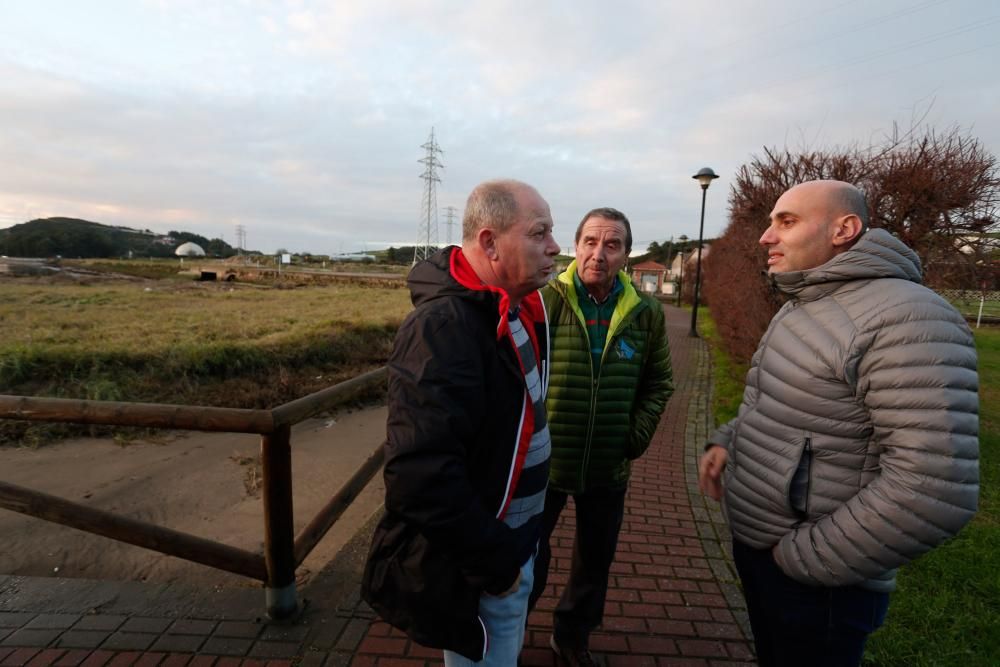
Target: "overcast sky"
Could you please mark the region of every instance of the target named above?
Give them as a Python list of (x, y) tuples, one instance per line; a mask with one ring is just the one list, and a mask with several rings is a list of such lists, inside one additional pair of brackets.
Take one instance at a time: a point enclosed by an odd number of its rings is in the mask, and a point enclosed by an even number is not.
[(236, 243), (236, 225), (244, 225), (247, 248), (271, 252), (278, 248), (324, 254), (414, 243), (421, 218), (421, 148), (433, 125), (445, 165), (437, 193), (441, 241), (447, 240), (443, 207), (461, 209), (472, 186), (488, 178), (509, 176), (532, 183), (551, 204), (558, 240), (567, 250), (582, 213), (597, 206), (615, 206), (630, 216), (638, 248), (682, 234), (697, 237), (701, 190), (690, 175), (707, 165), (721, 175), (708, 192), (705, 237), (715, 236), (725, 227), (732, 174), (765, 146), (820, 148), (877, 141), (920, 118), (930, 128), (966, 128), (996, 155), (1000, 151), (1000, 4), (992, 0), (911, 0), (670, 2), (358, 0), (325, 1), (199, 0), (0, 0), (0, 228), (40, 217), (67, 216), (164, 232), (175, 228)]

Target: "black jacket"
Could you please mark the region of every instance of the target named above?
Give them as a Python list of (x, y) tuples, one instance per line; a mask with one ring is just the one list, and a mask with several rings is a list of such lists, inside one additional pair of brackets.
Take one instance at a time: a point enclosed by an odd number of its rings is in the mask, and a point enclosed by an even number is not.
[[(480, 594), (507, 591), (534, 550), (534, 544), (521, 539), (500, 519), (519, 476), (518, 456), (519, 436), (525, 445), (531, 434), (520, 433), (526, 405), (524, 379), (506, 323), (507, 297), (503, 291), (482, 286), (458, 248), (446, 248), (412, 269), (408, 281), (415, 309), (406, 319), (397, 334), (390, 360), (385, 476), (386, 513), (375, 530), (362, 585), (362, 596), (384, 619), (423, 645), (455, 651), (473, 660), (482, 660), (485, 648), (484, 628), (477, 614)], [(542, 378), (547, 378), (547, 326), (540, 297), (535, 292), (521, 303), (523, 321), (533, 324)]]

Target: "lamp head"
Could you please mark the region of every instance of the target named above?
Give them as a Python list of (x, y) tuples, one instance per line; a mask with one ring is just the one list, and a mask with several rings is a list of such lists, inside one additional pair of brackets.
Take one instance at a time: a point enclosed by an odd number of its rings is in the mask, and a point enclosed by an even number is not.
[(710, 167), (704, 167), (697, 172), (692, 178), (698, 180), (703, 190), (706, 189), (710, 186), (711, 181), (719, 177)]

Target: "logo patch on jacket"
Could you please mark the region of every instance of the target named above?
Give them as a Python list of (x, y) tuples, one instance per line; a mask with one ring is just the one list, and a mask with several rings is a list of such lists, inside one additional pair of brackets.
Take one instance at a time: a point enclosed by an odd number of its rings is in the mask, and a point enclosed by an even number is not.
[(635, 348), (630, 345), (624, 338), (620, 338), (617, 345), (616, 352), (619, 359), (630, 360), (632, 359), (635, 353)]

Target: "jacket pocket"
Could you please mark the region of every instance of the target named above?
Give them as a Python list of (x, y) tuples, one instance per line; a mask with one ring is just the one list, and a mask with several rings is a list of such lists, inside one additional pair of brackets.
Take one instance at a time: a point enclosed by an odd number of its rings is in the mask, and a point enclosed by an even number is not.
[(384, 620), (424, 646), (455, 651), (472, 660), (481, 660), (487, 642), (478, 614), (480, 591), (469, 585), (452, 559), (432, 546), (420, 533), (402, 524), (398, 524), (384, 531), (377, 528), (362, 577), (362, 597)]
[(804, 443), (802, 453), (790, 480), (788, 492), (789, 505), (793, 512), (803, 519), (807, 518), (808, 512), (812, 458), (812, 449), (811, 438), (806, 437)]

